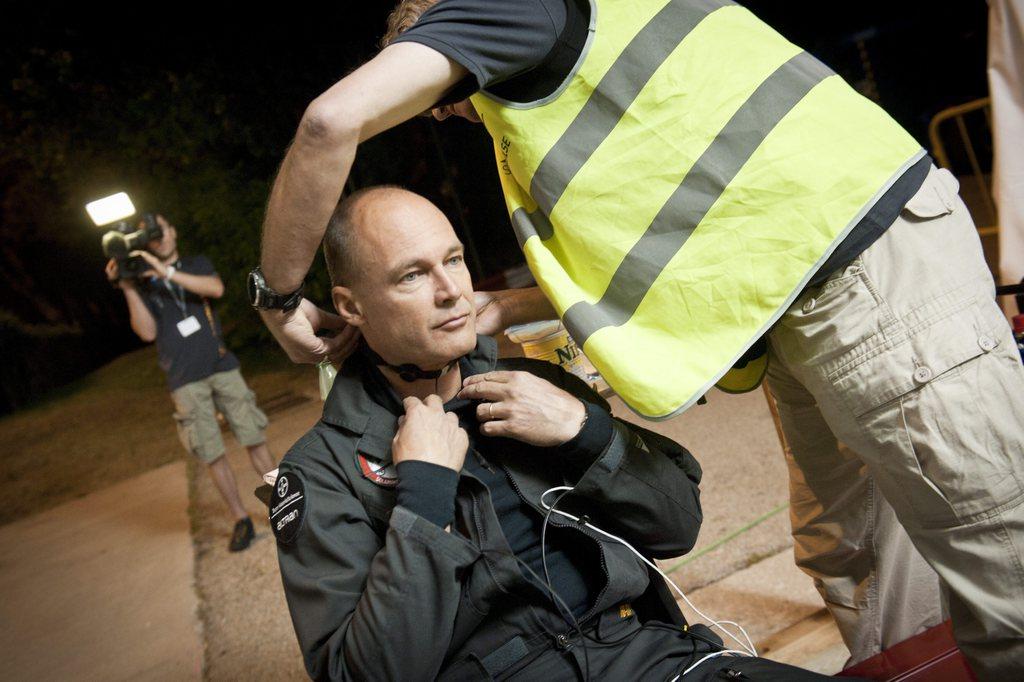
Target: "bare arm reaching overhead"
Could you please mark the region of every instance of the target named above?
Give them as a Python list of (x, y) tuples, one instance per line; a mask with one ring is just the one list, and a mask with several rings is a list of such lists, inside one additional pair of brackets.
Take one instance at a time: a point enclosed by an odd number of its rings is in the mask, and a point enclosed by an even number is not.
[[(307, 107), (293, 142), (286, 155), (272, 189), (263, 230), (261, 265), (268, 285), (279, 293), (292, 292), (301, 285), (323, 236), (328, 221), (348, 177), (358, 144), (434, 106), (446, 92), (467, 75), (467, 70), (431, 48), (415, 43), (400, 43), (391, 46), (323, 93)], [(312, 314), (307, 305), (286, 313), (279, 310), (260, 311), (265, 322), (292, 360), (311, 362), (337, 351), (335, 340), (315, 337), (316, 326), (340, 328), (343, 324), (324, 311)]]

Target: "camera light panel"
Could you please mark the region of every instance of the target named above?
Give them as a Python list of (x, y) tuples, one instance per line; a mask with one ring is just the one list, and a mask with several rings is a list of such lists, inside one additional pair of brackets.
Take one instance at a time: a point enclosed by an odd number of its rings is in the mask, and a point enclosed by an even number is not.
[(86, 210), (93, 221), (97, 226), (102, 226), (128, 217), (136, 213), (136, 209), (126, 192), (121, 192), (90, 202), (86, 206)]

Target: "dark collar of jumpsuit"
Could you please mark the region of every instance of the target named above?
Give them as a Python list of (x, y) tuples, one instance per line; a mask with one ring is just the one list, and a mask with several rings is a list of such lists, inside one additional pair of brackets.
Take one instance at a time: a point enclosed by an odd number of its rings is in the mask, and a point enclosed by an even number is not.
[[(358, 451), (386, 464), (391, 462), (391, 443), (397, 428), (398, 416), (404, 413), (401, 403), (381, 372), (361, 354), (357, 352), (344, 363), (325, 402), (321, 421), (332, 426), (341, 428), (361, 436), (356, 446)], [(459, 364), (463, 379), (469, 376), (494, 370), (497, 362), (497, 345), (493, 338), (486, 336), (477, 336), (477, 346), (460, 359)], [(370, 395), (363, 381), (375, 383), (378, 396), (387, 396), (388, 405), (382, 405)], [(455, 399), (445, 404), (447, 410), (457, 409), (469, 401)]]

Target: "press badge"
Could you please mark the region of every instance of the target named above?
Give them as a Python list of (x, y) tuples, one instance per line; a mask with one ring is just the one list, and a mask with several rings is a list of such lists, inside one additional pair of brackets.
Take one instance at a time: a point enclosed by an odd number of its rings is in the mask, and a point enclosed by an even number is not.
[(199, 330), (201, 326), (196, 317), (193, 315), (185, 319), (184, 319), (177, 323), (178, 330), (182, 337), (187, 337)]

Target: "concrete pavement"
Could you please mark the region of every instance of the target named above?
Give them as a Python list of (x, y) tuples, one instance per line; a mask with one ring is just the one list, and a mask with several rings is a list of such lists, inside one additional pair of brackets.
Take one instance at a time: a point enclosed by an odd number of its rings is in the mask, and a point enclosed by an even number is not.
[(5, 597), (0, 601), (0, 655), (6, 680), (196, 680), (202, 677), (202, 648), (193, 581), (194, 558), (188, 516), (188, 496), (185, 463), (179, 460), (29, 518), (0, 527), (0, 579)]

